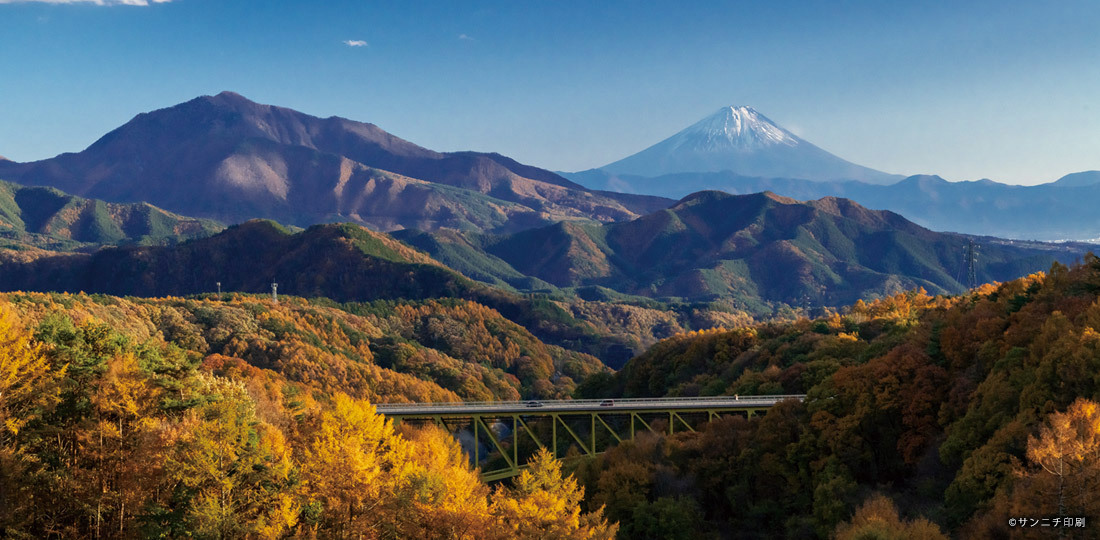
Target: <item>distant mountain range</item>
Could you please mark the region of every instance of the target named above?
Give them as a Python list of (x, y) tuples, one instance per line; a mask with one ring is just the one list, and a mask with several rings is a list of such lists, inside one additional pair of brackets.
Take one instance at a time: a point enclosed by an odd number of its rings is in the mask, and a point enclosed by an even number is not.
[(1100, 218), (1095, 209), (1100, 206), (1100, 170), (1070, 174), (1054, 182), (1032, 186), (1009, 185), (986, 180), (967, 182), (949, 182), (937, 176), (917, 175), (889, 185), (872, 185), (861, 182), (818, 182), (799, 179), (747, 177), (728, 172), (712, 173), (687, 172), (651, 178), (634, 176), (610, 176), (600, 170), (569, 175), (576, 181), (593, 185), (613, 184), (626, 191), (676, 197), (707, 189), (721, 190), (733, 194), (744, 194), (768, 191), (801, 200), (810, 200), (831, 196), (848, 198), (870, 208), (894, 211), (929, 229), (1019, 239), (1052, 241), (1063, 240), (1088, 241), (1100, 238)]
[[(714, 191), (694, 193), (669, 208), (629, 221), (605, 224), (573, 220), (508, 234), (444, 229), (432, 232), (409, 230), (394, 232), (396, 238), (428, 254), (410, 248), (391, 237), (351, 225), (316, 226), (295, 236), (271, 222), (250, 222), (205, 239), (221, 228), (217, 223), (178, 216), (145, 204), (116, 204), (70, 196), (53, 189), (0, 183), (0, 220), (9, 224), (0, 290), (60, 290), (146, 296), (193, 294), (209, 290), (219, 280), (227, 290), (264, 292), (272, 281), (281, 283), (283, 293), (348, 300), (457, 296), (493, 305), (500, 304), (459, 274), (513, 290), (555, 292), (570, 288), (583, 297), (599, 300), (615, 295), (692, 301), (731, 300), (741, 309), (760, 314), (770, 313), (776, 305), (834, 306), (919, 286), (937, 294), (963, 291), (962, 255), (967, 236), (931, 232), (891, 212), (869, 210), (848, 200), (829, 197), (804, 203), (769, 193), (736, 196)], [(978, 276), (982, 281), (1005, 280), (1048, 267), (1053, 259), (1069, 263), (1091, 246), (1006, 242), (984, 237)], [(89, 253), (55, 254), (51, 251), (90, 250), (109, 244), (132, 246)], [(173, 244), (191, 238), (202, 238), (175, 247), (149, 248), (139, 244)]]
[(109, 133), (83, 151), (32, 163), (0, 162), (0, 178), (28, 185), (53, 186), (71, 194), (113, 202), (146, 202), (183, 214), (233, 223), (264, 217), (293, 225), (305, 226), (324, 222), (351, 221), (386, 230), (410, 227), (513, 231), (570, 219), (623, 220), (664, 207), (672, 201), (651, 197), (595, 192), (548, 171), (525, 165), (498, 154), (434, 152), (394, 136), (373, 125), (335, 117), (322, 119), (280, 107), (257, 104), (229, 91), (140, 115)]
[[(965, 289), (964, 250), (971, 237), (929, 231), (892, 212), (869, 210), (847, 199), (827, 198), (803, 203), (769, 193), (737, 196), (711, 190), (690, 195), (672, 207), (629, 222), (606, 224), (565, 222), (508, 235), (441, 232), (432, 233), (398, 232), (397, 237), (432, 254), (434, 258), (478, 279), (521, 286), (532, 278), (559, 287), (602, 287), (630, 295), (691, 300), (735, 299), (740, 308), (762, 314), (778, 303), (800, 306), (839, 306), (920, 286), (932, 293), (959, 293)], [(981, 257), (977, 270), (980, 281), (1005, 280), (1048, 268), (1053, 260), (1069, 262), (1081, 257), (1091, 246), (1009, 242), (980, 237)]]
[(1051, 183), (1034, 186), (1007, 185), (987, 180), (972, 182), (949, 182), (935, 175), (903, 176), (891, 175), (856, 165), (832, 155), (804, 141), (749, 107), (726, 107), (652, 147), (601, 168), (561, 175), (590, 188), (679, 199), (697, 191), (719, 190), (736, 195), (768, 191), (805, 201), (833, 196), (849, 198), (867, 207), (895, 211), (930, 229), (1020, 239), (1054, 241), (1061, 240), (1089, 241), (1100, 238), (1100, 222), (1094, 210), (1100, 203), (1100, 171), (1076, 172)]
[[(672, 136), (642, 151), (597, 169), (611, 175), (631, 175), (651, 177), (684, 172), (716, 172), (727, 171), (746, 176), (797, 178), (819, 181), (856, 180), (877, 184), (891, 183), (903, 178), (855, 164), (835, 156), (800, 138), (750, 107), (729, 106), (723, 108)], [(614, 189), (617, 185), (609, 183), (600, 189)]]
[[(92, 254), (7, 256), (0, 289), (68, 290), (156, 296), (206, 292), (216, 280), (233, 290), (260, 292), (277, 280), (285, 293), (348, 300), (458, 296), (499, 308), (547, 340), (531, 310), (515, 308), (516, 302), (482, 299), (489, 289), (462, 276), (525, 292), (570, 290), (599, 301), (610, 296), (698, 301), (727, 300), (752, 313), (769, 314), (777, 305), (836, 306), (917, 286), (939, 293), (961, 292), (963, 236), (935, 233), (892, 212), (872, 211), (851, 201), (820, 195), (847, 190), (856, 198), (902, 206), (937, 229), (951, 216), (1013, 216), (1021, 228), (1038, 227), (1027, 215), (1028, 205), (1049, 204), (1033, 192), (1010, 204), (967, 194), (1000, 185), (990, 182), (951, 184), (934, 177), (913, 177), (892, 185), (747, 177), (730, 172), (692, 172), (649, 179), (625, 176), (672, 193), (716, 184), (728, 190), (755, 192), (744, 197), (702, 190), (679, 200), (591, 190), (549, 171), (524, 165), (498, 154), (434, 152), (384, 132), (376, 126), (334, 117), (321, 119), (226, 92), (138, 116), (81, 152), (32, 163), (0, 162), (0, 175), (27, 184), (46, 184), (81, 195), (76, 197), (48, 188), (0, 184), (0, 219), (10, 227), (13, 247), (32, 245), (29, 234), (93, 245), (170, 244), (219, 231), (218, 223), (183, 217), (150, 205), (233, 223), (264, 217), (299, 226), (347, 220), (382, 230), (405, 229), (396, 236), (431, 255), (409, 249), (390, 237), (352, 226), (313, 227), (298, 236), (254, 223), (175, 247), (105, 249)], [(733, 157), (759, 165), (791, 155), (816, 156), (816, 170), (852, 170), (875, 182), (890, 177), (827, 155), (748, 108), (727, 108), (647, 151), (644, 155)], [(1005, 280), (1081, 256), (1088, 246), (1010, 243), (984, 238), (979, 278)], [(1100, 174), (1071, 175), (1048, 189), (1079, 193), (1081, 202), (1100, 189)], [(1067, 205), (1055, 208), (1068, 221), (1088, 220), (1091, 207)], [(804, 203), (763, 190), (792, 193)], [(62, 243), (47, 249), (77, 249)], [(692, 166), (670, 158), (665, 164)]]

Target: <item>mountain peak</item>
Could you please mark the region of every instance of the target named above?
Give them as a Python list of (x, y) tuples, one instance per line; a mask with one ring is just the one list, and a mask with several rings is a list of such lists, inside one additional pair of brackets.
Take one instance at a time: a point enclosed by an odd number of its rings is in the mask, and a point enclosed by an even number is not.
[(242, 95), (232, 91), (226, 90), (217, 94), (215, 97), (223, 98), (227, 98), (247, 100)]
[(204, 99), (208, 101), (219, 103), (246, 104), (255, 105), (258, 104), (238, 93), (226, 90), (219, 93), (213, 96), (203, 96), (198, 99)]
[(223, 109), (234, 110), (240, 112), (248, 112), (252, 114), (261, 114), (263, 110), (277, 108), (270, 105), (263, 104), (253, 101), (242, 95), (231, 91), (223, 91), (211, 96), (207, 95), (201, 96), (189, 102), (193, 104), (199, 104), (203, 106), (211, 106), (216, 109)]
[(751, 107), (730, 105), (722, 108), (664, 140), (642, 151), (599, 168), (610, 174), (654, 177), (671, 174), (720, 172), (729, 171), (742, 176), (769, 178), (788, 178), (821, 181), (854, 180), (883, 184), (897, 182), (898, 177), (848, 162), (821, 149), (791, 133)]
[(796, 146), (799, 142), (798, 138), (752, 108), (744, 106), (726, 106), (682, 131), (673, 138), (677, 140), (677, 148), (699, 151), (720, 151), (724, 149), (748, 150), (776, 145)]

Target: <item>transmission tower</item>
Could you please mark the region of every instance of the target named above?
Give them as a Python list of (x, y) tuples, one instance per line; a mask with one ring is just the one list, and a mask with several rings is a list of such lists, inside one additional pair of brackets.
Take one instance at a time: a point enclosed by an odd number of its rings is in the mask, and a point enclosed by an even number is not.
[(978, 285), (978, 281), (976, 269), (980, 245), (976, 244), (972, 239), (967, 241), (966, 256), (968, 287), (970, 289), (975, 289)]
[(274, 302), (278, 304), (277, 291), (278, 284), (274, 282), (271, 285), (272, 297)]

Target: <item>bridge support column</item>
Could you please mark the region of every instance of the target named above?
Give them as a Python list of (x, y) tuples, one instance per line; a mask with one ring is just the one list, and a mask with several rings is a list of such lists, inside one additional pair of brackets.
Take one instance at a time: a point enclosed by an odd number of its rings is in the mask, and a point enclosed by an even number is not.
[(557, 447), (557, 415), (551, 415), (552, 427), (552, 455), (556, 460), (558, 456)]
[(591, 442), (589, 455), (595, 456), (596, 452), (596, 413), (592, 413), (590, 420), (591, 421), (590, 428), (590, 440)]

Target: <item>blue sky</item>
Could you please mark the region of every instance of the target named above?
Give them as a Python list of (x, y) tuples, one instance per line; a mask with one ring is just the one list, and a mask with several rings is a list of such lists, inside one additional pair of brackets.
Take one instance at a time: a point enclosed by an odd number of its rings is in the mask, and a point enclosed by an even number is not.
[(748, 105), (815, 144), (846, 159), (895, 174), (935, 173), (951, 180), (989, 179), (1026, 184), (1050, 181), (1071, 172), (1100, 167), (1100, 2), (904, 2), (699, 2), (686, 6), (671, 2), (322, 2), (191, 0), (113, 2), (0, 0), (0, 155), (23, 162), (82, 149), (136, 114), (224, 90), (320, 116), (337, 115), (377, 124), (389, 132), (431, 149), (495, 151), (544, 168), (572, 171), (603, 165), (641, 150), (726, 105)]

